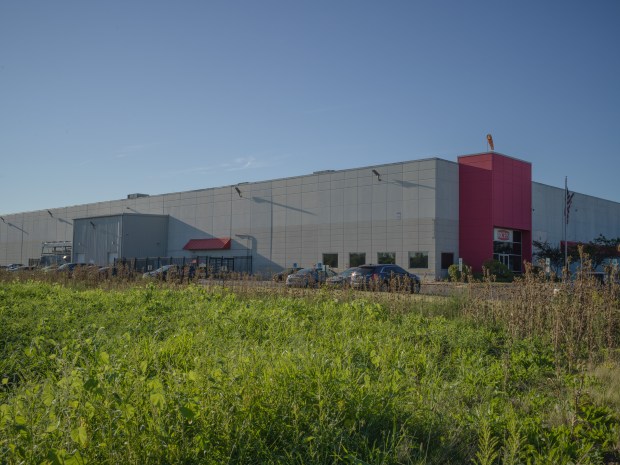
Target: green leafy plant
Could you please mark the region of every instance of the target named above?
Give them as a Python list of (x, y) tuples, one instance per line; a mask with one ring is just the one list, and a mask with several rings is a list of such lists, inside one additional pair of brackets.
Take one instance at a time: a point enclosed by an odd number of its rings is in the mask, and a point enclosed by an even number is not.
[(500, 282), (511, 282), (514, 278), (514, 273), (504, 264), (496, 260), (488, 260), (483, 263), (483, 269), (497, 281)]
[[(483, 294), (479, 300), (428, 299), (407, 294), (271, 292), (251, 285), (232, 290), (224, 286), (142, 283), (102, 289), (32, 281), (3, 283), (0, 289), (0, 463), (123, 463), (132, 464), (187, 463), (537, 463), (600, 462), (601, 457), (617, 453), (618, 412), (587, 395), (587, 384), (559, 347), (570, 346), (579, 354), (582, 341), (544, 339), (549, 330), (548, 314), (528, 308), (531, 290), (537, 286), (535, 277), (527, 277), (519, 299), (496, 301)], [(543, 325), (544, 335), (530, 331), (516, 311), (507, 316), (504, 305), (516, 305), (532, 325)], [(545, 301), (547, 312), (560, 297), (551, 295)], [(603, 346), (585, 345), (596, 352)]]
[(466, 265), (463, 265), (463, 270), (460, 272), (458, 264), (451, 264), (448, 269), (448, 274), (450, 281), (455, 282), (464, 282), (472, 280), (472, 268)]

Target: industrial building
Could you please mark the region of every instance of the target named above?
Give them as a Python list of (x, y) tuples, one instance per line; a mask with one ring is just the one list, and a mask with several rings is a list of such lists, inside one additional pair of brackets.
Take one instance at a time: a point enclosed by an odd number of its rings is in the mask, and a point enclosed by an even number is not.
[[(459, 157), (457, 162), (433, 158), (334, 171), (330, 170), (294, 177), (158, 195), (132, 194), (123, 199), (0, 216), (0, 265), (40, 260), (47, 244), (62, 244), (71, 254), (70, 261), (105, 265), (120, 259), (151, 257), (251, 257), (251, 272), (268, 274), (294, 265), (305, 266), (323, 263), (339, 270), (365, 263), (395, 263), (428, 279), (445, 277), (448, 266), (461, 260), (477, 270), (486, 259), (496, 258), (518, 273), (524, 261), (532, 261), (532, 240), (559, 244), (563, 239), (565, 190), (531, 181), (531, 163), (492, 151)], [(601, 234), (607, 237), (620, 237), (620, 203), (577, 193), (573, 198), (566, 236), (569, 241), (589, 241)]]

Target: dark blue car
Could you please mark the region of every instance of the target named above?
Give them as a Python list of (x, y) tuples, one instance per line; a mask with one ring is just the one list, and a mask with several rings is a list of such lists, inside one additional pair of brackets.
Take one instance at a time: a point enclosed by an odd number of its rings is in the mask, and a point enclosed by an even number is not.
[(386, 291), (392, 290), (401, 291), (405, 290), (414, 293), (419, 293), (421, 285), (420, 279), (417, 275), (408, 272), (398, 265), (390, 264), (385, 264), (381, 265), (361, 265), (351, 276), (351, 287), (358, 289), (362, 289)]

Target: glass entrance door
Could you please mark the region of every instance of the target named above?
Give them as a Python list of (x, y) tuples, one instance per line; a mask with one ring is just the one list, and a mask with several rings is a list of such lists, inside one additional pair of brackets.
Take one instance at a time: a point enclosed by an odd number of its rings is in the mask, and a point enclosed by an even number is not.
[(518, 273), (522, 271), (521, 267), (522, 259), (522, 247), (521, 240), (522, 238), (521, 231), (515, 230), (511, 230), (500, 228), (494, 228), (493, 259), (496, 260), (505, 265), (512, 271)]
[(508, 267), (510, 269), (512, 269), (511, 264), (511, 256), (508, 254), (497, 254), (497, 260), (501, 263)]

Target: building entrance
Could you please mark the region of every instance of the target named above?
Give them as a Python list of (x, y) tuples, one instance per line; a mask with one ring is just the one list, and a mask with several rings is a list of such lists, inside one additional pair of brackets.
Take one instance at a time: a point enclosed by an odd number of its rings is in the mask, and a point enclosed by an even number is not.
[(502, 228), (494, 228), (493, 259), (507, 266), (511, 271), (519, 273), (522, 271), (522, 236), (521, 231), (504, 229)]
[(501, 263), (508, 267), (509, 269), (513, 269), (511, 267), (511, 256), (507, 254), (497, 254), (497, 260)]

